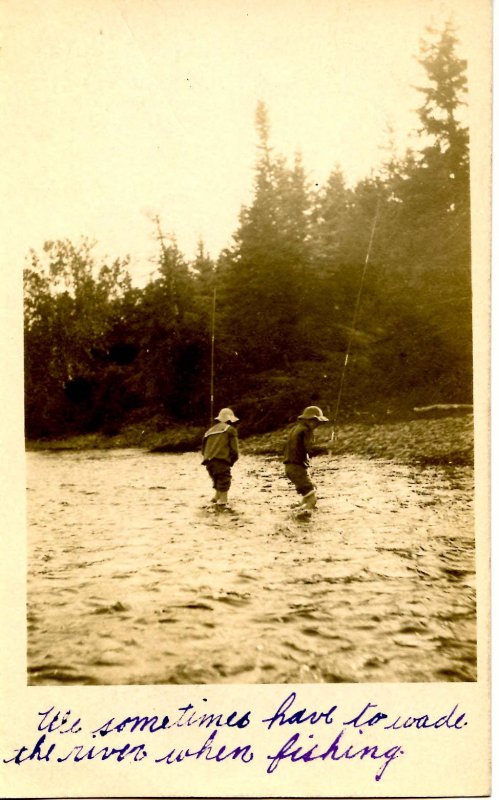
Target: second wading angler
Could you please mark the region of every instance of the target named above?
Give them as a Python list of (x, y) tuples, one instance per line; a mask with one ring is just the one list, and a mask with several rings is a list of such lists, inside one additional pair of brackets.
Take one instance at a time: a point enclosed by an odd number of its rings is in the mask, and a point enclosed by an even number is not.
[(285, 472), (286, 476), (294, 485), (298, 494), (302, 495), (302, 500), (298, 507), (299, 516), (309, 516), (317, 503), (316, 488), (312, 482), (309, 474), (310, 458), (310, 451), (313, 444), (314, 430), (318, 425), (330, 421), (323, 414), (321, 409), (316, 406), (308, 406), (298, 418), (288, 435), (284, 455)]

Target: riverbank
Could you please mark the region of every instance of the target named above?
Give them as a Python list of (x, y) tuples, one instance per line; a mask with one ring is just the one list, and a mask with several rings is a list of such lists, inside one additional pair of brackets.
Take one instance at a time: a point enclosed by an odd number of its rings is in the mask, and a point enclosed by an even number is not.
[[(340, 455), (346, 454), (416, 463), (469, 465), (473, 464), (473, 417), (471, 413), (457, 415), (441, 416), (380, 423), (348, 423), (338, 427), (334, 442), (333, 453)], [(156, 452), (186, 452), (199, 450), (204, 428), (173, 425), (161, 431), (151, 430), (141, 424), (126, 428), (116, 436), (106, 436), (101, 433), (88, 434), (60, 439), (26, 442), (26, 449), (32, 451), (74, 451), (140, 448)], [(288, 426), (279, 430), (254, 436), (241, 436), (241, 452), (247, 454), (279, 457), (282, 452)], [(316, 432), (316, 454), (326, 453), (332, 427), (325, 425)]]

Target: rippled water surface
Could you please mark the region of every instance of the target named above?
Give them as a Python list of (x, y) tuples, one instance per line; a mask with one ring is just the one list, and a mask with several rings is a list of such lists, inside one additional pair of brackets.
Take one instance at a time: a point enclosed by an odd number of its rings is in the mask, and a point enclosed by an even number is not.
[(313, 475), (319, 487), (319, 506), (311, 522), (296, 522), (289, 510), (296, 497), (277, 460), (244, 455), (234, 469), (233, 514), (214, 515), (205, 508), (211, 495), (209, 480), (197, 454), (155, 455), (135, 450), (103, 452), (28, 453), (28, 680), (30, 684), (261, 683), (464, 681), (476, 680), (475, 580), (473, 518), (473, 475), (470, 467), (419, 468), (387, 461), (325, 456), (315, 459)]

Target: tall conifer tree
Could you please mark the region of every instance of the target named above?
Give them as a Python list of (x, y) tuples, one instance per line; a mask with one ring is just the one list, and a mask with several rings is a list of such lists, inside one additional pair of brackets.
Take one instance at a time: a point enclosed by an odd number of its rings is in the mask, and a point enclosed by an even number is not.
[(256, 126), (258, 137), (258, 158), (256, 163), (253, 200), (250, 206), (242, 209), (233, 247), (226, 253), (221, 261), (223, 296), (222, 300), (223, 316), (226, 330), (230, 330), (235, 349), (239, 352), (244, 350), (244, 364), (254, 370), (278, 368), (296, 358), (298, 345), (296, 327), (300, 309), (300, 293), (305, 285), (308, 262), (308, 216), (309, 200), (303, 168), (299, 156), (291, 170), (287, 167), (284, 159), (274, 154), (269, 141), (269, 125), (266, 106), (259, 102), (256, 114)]

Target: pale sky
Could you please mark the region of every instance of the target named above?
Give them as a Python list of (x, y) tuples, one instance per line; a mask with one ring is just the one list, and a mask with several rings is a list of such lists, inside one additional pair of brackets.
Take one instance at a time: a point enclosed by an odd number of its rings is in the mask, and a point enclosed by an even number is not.
[(322, 183), (337, 163), (350, 183), (364, 177), (384, 159), (390, 124), (402, 153), (418, 120), (414, 112), (422, 98), (410, 85), (424, 82), (424, 73), (415, 58), (426, 26), (453, 15), (461, 42), (459, 54), (472, 62), (487, 3), (472, 0), (159, 0), (1, 0), (3, 117), (0, 140), (6, 168), (2, 185), (5, 232), (4, 249), (10, 268), (21, 269), (29, 248), (40, 250), (45, 240), (86, 236), (99, 242), (98, 254), (132, 257), (131, 273), (140, 285), (151, 270), (150, 257), (156, 252), (150, 215), (159, 214), (165, 231), (176, 235), (181, 252), (192, 258), (200, 236), (213, 258), (231, 242), (241, 204), (250, 201), (256, 152), (255, 109), (259, 98), (268, 105), (274, 150), (292, 159), (299, 148), (311, 183)]

